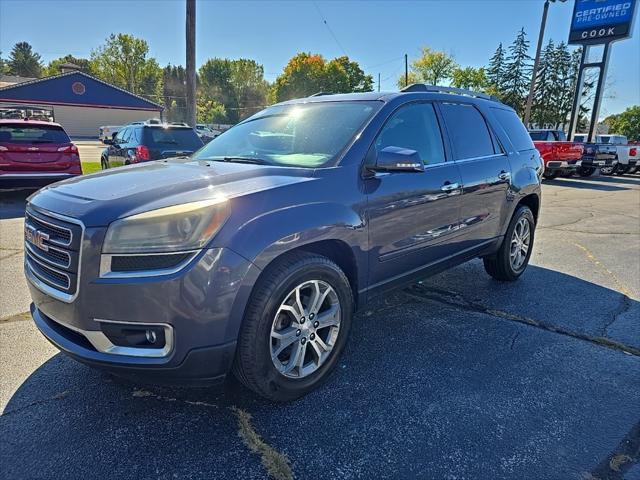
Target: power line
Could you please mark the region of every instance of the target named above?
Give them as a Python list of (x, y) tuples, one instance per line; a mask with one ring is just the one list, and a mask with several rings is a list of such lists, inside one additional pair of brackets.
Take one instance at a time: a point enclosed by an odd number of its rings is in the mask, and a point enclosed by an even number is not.
[(329, 25), (327, 21), (319, 7), (315, 1), (313, 1), (313, 4), (318, 12), (319, 15), (324, 24), (338, 46), (341, 49), (345, 56), (349, 56), (348, 55), (346, 51)]

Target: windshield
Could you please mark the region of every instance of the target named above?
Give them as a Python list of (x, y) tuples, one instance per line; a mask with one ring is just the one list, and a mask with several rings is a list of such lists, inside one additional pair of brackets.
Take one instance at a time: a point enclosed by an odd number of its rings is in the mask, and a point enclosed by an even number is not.
[(53, 125), (30, 125), (26, 123), (20, 123), (18, 124), (6, 124), (0, 125), (0, 143), (26, 144), (39, 143), (65, 144), (70, 143), (70, 139), (61, 127)]
[(279, 105), (266, 109), (234, 127), (212, 141), (194, 156), (198, 160), (213, 160), (254, 159), (263, 163), (275, 165), (284, 165), (315, 168), (327, 165), (343, 150), (379, 106), (380, 102), (344, 101), (342, 102), (324, 102), (301, 104)]

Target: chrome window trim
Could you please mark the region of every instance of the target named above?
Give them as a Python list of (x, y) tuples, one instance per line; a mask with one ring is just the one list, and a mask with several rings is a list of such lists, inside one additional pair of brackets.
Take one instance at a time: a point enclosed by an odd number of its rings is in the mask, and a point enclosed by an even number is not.
[(52, 212), (32, 206), (33, 210), (48, 216), (79, 225), (81, 228), (81, 232), (78, 253), (78, 267), (76, 275), (76, 286), (75, 293), (71, 294), (65, 293), (47, 285), (37, 278), (27, 263), (27, 257), (25, 254), (25, 268), (26, 278), (37, 288), (44, 293), (56, 299), (66, 303), (72, 303), (77, 297), (79, 293), (81, 280), (82, 260), (83, 243), (85, 230), (85, 225), (81, 220)]
[(485, 159), (499, 157), (505, 157), (509, 156), (505, 153), (495, 153), (495, 154), (480, 156), (454, 160), (454, 162), (459, 163), (463, 163), (472, 161)]
[[(137, 253), (138, 254), (101, 254), (100, 259), (100, 278), (135, 278), (154, 277), (173, 274), (178, 272), (185, 268), (196, 256), (201, 250), (187, 250), (189, 251), (169, 252)], [(111, 269), (112, 261), (112, 257), (128, 256), (132, 257), (143, 256), (172, 255), (183, 255), (190, 254), (187, 258), (175, 266), (170, 268), (145, 270), (140, 270), (128, 272), (113, 272)]]

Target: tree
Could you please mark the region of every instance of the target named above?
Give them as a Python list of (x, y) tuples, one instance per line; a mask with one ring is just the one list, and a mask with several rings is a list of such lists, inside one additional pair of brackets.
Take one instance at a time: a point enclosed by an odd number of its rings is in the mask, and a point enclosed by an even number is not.
[(619, 114), (609, 115), (603, 122), (609, 127), (609, 131), (614, 134), (624, 135), (631, 141), (640, 141), (640, 105), (636, 105), (626, 109), (625, 111)]
[(165, 116), (168, 121), (182, 122), (186, 120), (186, 98), (185, 75), (185, 69), (181, 66), (177, 66), (167, 65), (162, 72), (162, 97), (165, 108)]
[(558, 115), (550, 101), (553, 90), (558, 90), (561, 86), (555, 83), (558, 76), (554, 69), (555, 66), (556, 48), (552, 39), (542, 51), (536, 78), (531, 119), (539, 128), (543, 128), (553, 122)]
[(5, 74), (7, 69), (6, 62), (2, 57), (2, 53), (0, 50), (0, 75), (4, 75)]
[(302, 52), (291, 58), (285, 67), (282, 74), (277, 78), (272, 86), (269, 96), (270, 101), (274, 102), (307, 96), (320, 92), (343, 93), (367, 91), (371, 91), (373, 86), (373, 80), (370, 75), (366, 75), (357, 62), (351, 60), (346, 56), (336, 58), (328, 62), (320, 55)]
[(465, 68), (456, 67), (452, 73), (451, 84), (453, 87), (477, 91), (481, 92), (486, 90), (488, 86), (488, 82), (484, 68), (464, 67)]
[(423, 47), (421, 55), (419, 58), (412, 62), (411, 68), (412, 72), (416, 75), (419, 80), (428, 84), (435, 85), (450, 79), (457, 66), (453, 57), (445, 52), (433, 50), (428, 47)]
[(500, 43), (489, 63), (488, 67), (486, 69), (486, 77), (489, 83), (495, 90), (500, 91), (502, 90), (504, 81), (505, 61), (505, 54), (503, 44)]
[(523, 112), (531, 78), (531, 58), (528, 53), (529, 44), (523, 27), (509, 49), (509, 56), (507, 59), (504, 75), (503, 92), (503, 101), (514, 108), (519, 115)]
[(228, 121), (235, 123), (249, 116), (263, 108), (266, 103), (268, 85), (264, 78), (263, 66), (250, 59), (239, 59), (235, 60), (214, 58), (208, 60), (199, 68), (199, 93), (202, 101), (212, 101), (225, 107), (225, 114)]
[(149, 97), (156, 97), (160, 94), (159, 89), (162, 72), (155, 58), (148, 58), (149, 47), (146, 41), (127, 34), (111, 34), (107, 39), (105, 44), (92, 51), (90, 63), (92, 69), (99, 78), (134, 93)]
[(196, 109), (197, 123), (222, 123), (227, 121), (227, 113), (225, 106), (200, 94), (197, 97)]
[(9, 56), (7, 64), (8, 74), (18, 76), (39, 78), (42, 73), (42, 65), (41, 56), (37, 53), (33, 52), (32, 46), (27, 42), (17, 42), (14, 46)]
[(49, 62), (47, 66), (45, 67), (43, 72), (44, 76), (51, 76), (59, 74), (61, 65), (70, 63), (78, 66), (80, 71), (89, 74), (93, 74), (90, 61), (88, 59), (75, 57), (72, 55), (66, 55), (66, 56), (58, 58)]

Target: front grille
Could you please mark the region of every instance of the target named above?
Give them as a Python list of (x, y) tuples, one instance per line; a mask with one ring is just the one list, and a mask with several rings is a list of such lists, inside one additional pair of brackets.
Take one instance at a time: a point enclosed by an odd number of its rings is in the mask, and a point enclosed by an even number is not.
[(25, 235), (25, 265), (29, 272), (40, 282), (53, 289), (62, 293), (67, 299), (76, 294), (78, 286), (78, 276), (79, 260), (82, 237), (82, 227), (78, 224), (56, 218), (45, 213), (28, 208), (25, 217), (25, 231), (30, 230), (31, 235)]

